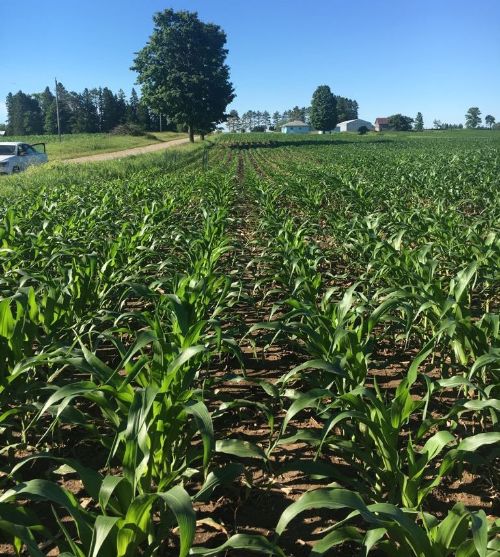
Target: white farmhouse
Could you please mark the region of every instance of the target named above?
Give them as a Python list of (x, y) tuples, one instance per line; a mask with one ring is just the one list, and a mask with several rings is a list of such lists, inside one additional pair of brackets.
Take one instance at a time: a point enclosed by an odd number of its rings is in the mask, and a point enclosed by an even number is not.
[(303, 122), (298, 120), (287, 122), (287, 123), (281, 126), (282, 133), (291, 134), (291, 133), (298, 134), (308, 133), (311, 131), (311, 127)]
[(360, 128), (364, 126), (369, 130), (374, 130), (374, 127), (371, 122), (366, 121), (361, 119), (354, 119), (338, 123), (334, 131), (339, 132), (358, 132)]

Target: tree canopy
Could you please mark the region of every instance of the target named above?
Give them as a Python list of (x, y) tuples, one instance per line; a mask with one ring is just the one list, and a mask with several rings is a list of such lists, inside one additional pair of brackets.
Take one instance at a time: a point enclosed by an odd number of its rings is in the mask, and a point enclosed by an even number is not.
[(358, 112), (359, 106), (356, 100), (351, 99), (337, 95), (335, 95), (336, 103), (337, 122), (341, 122), (358, 118)]
[(476, 128), (481, 124), (482, 120), (480, 116), (481, 112), (478, 107), (470, 107), (467, 112), (465, 116), (466, 122), (465, 124), (467, 128), (471, 128), (472, 129)]
[(204, 132), (215, 124), (224, 121), (226, 107), (235, 97), (233, 87), (229, 79), (229, 68), (225, 62), (228, 51), (223, 47), (226, 43), (226, 35), (220, 27), (214, 24), (202, 22), (198, 17), (198, 13), (168, 9), (154, 15), (154, 29), (146, 46), (137, 53), (131, 69), (138, 73), (138, 83), (142, 85), (142, 94), (148, 104), (178, 124), (187, 127), (192, 142), (196, 131)]
[(328, 85), (322, 85), (317, 87), (313, 95), (311, 105), (311, 112), (310, 119), (312, 124), (317, 130), (324, 131), (332, 130), (337, 123), (336, 100)]
[[(80, 93), (68, 90), (58, 81), (57, 88), (61, 129), (63, 134), (109, 132), (121, 124), (133, 124), (145, 131), (157, 131), (159, 115), (151, 110), (133, 88), (128, 103), (124, 92), (120, 89), (116, 95), (108, 87), (86, 88)], [(47, 134), (57, 134), (56, 98), (51, 89), (47, 86), (42, 93), (27, 94), (21, 91), (7, 96), (7, 124), (6, 129), (8, 135)], [(164, 129), (176, 129), (172, 122), (166, 122)]]
[(392, 129), (396, 131), (410, 131), (412, 128), (413, 118), (403, 115), (398, 113), (389, 117), (389, 123)]
[(414, 127), (415, 131), (423, 131), (424, 127), (424, 125), (423, 116), (421, 112), (418, 112), (415, 119), (415, 125)]
[(495, 117), (489, 114), (487, 116), (486, 114), (485, 121), (486, 125), (491, 129), (492, 127), (495, 123)]

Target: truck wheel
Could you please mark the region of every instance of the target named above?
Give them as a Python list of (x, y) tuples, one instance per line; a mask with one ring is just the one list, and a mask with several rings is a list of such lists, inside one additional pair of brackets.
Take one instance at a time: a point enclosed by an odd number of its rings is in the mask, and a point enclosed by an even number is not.
[(19, 173), (20, 171), (20, 167), (18, 166), (14, 166), (12, 170), (12, 173)]

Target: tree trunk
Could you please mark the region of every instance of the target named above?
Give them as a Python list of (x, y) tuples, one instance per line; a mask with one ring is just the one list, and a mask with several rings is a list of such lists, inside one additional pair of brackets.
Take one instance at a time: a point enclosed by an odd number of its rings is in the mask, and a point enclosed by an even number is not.
[(194, 141), (194, 131), (192, 126), (190, 124), (188, 127), (189, 136), (189, 140), (192, 144)]
[(201, 132), (200, 134), (202, 142), (203, 141), (205, 140), (205, 133)]

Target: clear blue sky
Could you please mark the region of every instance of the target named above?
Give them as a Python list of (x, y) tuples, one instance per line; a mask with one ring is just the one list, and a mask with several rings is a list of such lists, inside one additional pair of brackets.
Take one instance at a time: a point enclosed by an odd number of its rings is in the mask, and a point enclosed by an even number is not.
[(81, 91), (84, 87), (107, 86), (115, 91), (122, 87), (128, 95), (136, 76), (129, 69), (135, 52), (145, 44), (152, 30), (152, 13), (169, 7), (197, 11), (202, 19), (219, 24), (227, 32), (231, 76), (237, 96), (231, 107), (241, 112), (249, 109), (274, 111), (308, 104), (316, 85), (329, 84), (334, 93), (358, 99), (361, 117), (369, 120), (399, 112), (413, 116), (420, 110), (428, 127), (434, 118), (451, 123), (463, 122), (467, 107), (478, 105), (484, 115), (491, 113), (500, 121), (500, 0), (169, 0), (24, 0), (20, 2), (0, 0), (0, 43), (2, 51), (0, 86), (0, 123), (6, 119), (4, 98), (9, 91), (37, 92), (52, 84), (55, 75), (69, 90)]

